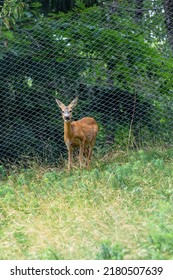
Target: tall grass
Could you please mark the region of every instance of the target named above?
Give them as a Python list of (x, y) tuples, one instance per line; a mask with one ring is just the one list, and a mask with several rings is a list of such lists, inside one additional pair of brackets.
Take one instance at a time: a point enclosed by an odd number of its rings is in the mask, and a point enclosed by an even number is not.
[(0, 259), (173, 259), (173, 253), (173, 149), (154, 148), (146, 151), (142, 150), (135, 152), (115, 152), (96, 160), (90, 170), (81, 170), (75, 169), (68, 174), (64, 169), (34, 167), (18, 172), (14, 170), (8, 176), (1, 166), (2, 179), (0, 183), (0, 239)]

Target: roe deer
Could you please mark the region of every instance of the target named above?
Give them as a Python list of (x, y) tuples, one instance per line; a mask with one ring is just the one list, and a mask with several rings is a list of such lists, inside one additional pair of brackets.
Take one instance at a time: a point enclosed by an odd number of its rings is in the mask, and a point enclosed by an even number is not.
[(83, 153), (87, 154), (87, 157), (86, 166), (89, 167), (89, 163), (91, 158), (92, 151), (95, 144), (97, 132), (98, 132), (98, 126), (94, 118), (89, 117), (85, 117), (77, 121), (71, 121), (72, 115), (72, 110), (77, 104), (78, 99), (77, 97), (67, 106), (65, 106), (62, 102), (57, 99), (56, 100), (56, 101), (62, 112), (62, 117), (64, 121), (64, 140), (68, 150), (68, 170), (70, 170), (72, 166), (73, 156), (73, 148), (75, 147), (79, 147), (79, 154), (80, 168), (82, 167), (83, 159)]

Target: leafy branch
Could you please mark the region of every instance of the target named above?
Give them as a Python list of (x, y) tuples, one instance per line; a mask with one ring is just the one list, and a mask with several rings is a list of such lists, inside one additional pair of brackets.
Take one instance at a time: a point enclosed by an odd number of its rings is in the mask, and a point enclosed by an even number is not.
[(0, 15), (0, 20), (1, 26), (4, 25), (5, 25), (6, 28), (9, 29), (16, 24), (16, 21), (22, 17), (23, 13), (26, 3), (22, 2), (24, 1), (16, 0), (5, 0), (3, 6), (0, 7), (1, 8)]

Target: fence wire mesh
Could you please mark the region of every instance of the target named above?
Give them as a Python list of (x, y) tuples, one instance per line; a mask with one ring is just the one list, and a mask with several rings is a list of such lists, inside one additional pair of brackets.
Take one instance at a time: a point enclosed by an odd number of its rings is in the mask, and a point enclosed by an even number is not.
[(172, 56), (173, 46), (172, 22), (169, 17), (173, 16), (173, 11), (171, 2), (168, 10), (169, 1), (147, 1), (142, 9), (129, 1), (119, 1), (108, 1), (99, 6), (90, 7), (81, 11), (74, 10), (65, 14), (61, 13), (33, 20), (29, 19), (19, 23), (13, 30), (1, 31), (0, 54), (0, 97), (1, 101), (0, 120), (0, 162), (18, 162), (35, 158), (48, 163), (58, 163), (66, 151), (63, 139), (63, 120), (55, 101), (55, 97), (68, 105), (75, 96), (79, 96), (79, 102), (73, 113), (73, 119), (79, 119), (85, 116), (93, 116), (99, 124), (99, 132), (96, 143), (96, 150), (114, 149), (127, 147), (136, 148), (146, 145), (160, 144), (165, 145), (172, 145), (173, 115), (173, 60)]

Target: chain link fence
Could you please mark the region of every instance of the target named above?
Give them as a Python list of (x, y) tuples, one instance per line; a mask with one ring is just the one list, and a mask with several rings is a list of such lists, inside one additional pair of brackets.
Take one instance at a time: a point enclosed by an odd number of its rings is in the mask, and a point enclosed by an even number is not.
[(99, 133), (97, 138), (95, 151), (104, 151), (108, 149), (139, 148), (143, 146), (158, 145), (172, 145), (173, 117), (173, 63), (172, 52), (164, 6), (160, 0), (160, 5), (154, 6), (155, 1), (148, 1), (154, 3), (141, 9), (120, 2), (109, 1), (109, 4), (103, 4), (99, 7), (92, 7), (82, 11), (73, 11), (66, 14), (60, 13), (47, 18), (42, 17), (34, 21), (30, 19), (20, 23), (11, 31), (1, 32), (0, 45), (0, 136), (0, 159), (2, 163), (23, 162), (34, 159), (51, 164), (58, 164), (64, 156), (66, 149), (63, 139), (63, 122), (60, 111), (55, 102), (55, 98), (60, 99), (63, 103), (68, 105), (76, 95), (80, 98), (77, 106), (73, 111), (73, 120), (88, 116), (95, 117), (99, 125)]

